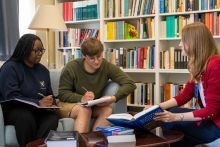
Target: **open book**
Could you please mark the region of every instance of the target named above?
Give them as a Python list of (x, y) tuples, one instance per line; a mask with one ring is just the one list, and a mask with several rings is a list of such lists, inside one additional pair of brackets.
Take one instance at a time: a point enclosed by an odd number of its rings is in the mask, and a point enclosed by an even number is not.
[(111, 96), (104, 96), (102, 97), (97, 99), (82, 103), (80, 103), (82, 107), (83, 106), (90, 107), (95, 105), (110, 101), (111, 100)]
[(133, 116), (130, 114), (125, 113), (117, 114), (113, 114), (111, 115), (107, 118), (106, 119), (113, 124), (116, 125), (132, 128), (147, 129), (149, 130), (154, 128), (162, 124), (162, 122), (157, 122), (153, 120), (155, 113), (159, 112), (163, 112), (163, 110), (158, 106), (160, 105), (155, 105), (150, 108), (146, 110), (144, 110), (140, 112)]
[[(37, 108), (43, 108), (50, 109), (54, 109), (57, 108), (55, 109), (61, 108), (61, 107), (54, 105), (48, 107), (44, 106), (41, 106), (33, 102), (25, 100), (15, 98), (15, 99), (8, 100), (11, 101), (12, 100), (27, 104), (33, 106)], [(6, 101), (5, 100), (5, 102), (6, 102)]]

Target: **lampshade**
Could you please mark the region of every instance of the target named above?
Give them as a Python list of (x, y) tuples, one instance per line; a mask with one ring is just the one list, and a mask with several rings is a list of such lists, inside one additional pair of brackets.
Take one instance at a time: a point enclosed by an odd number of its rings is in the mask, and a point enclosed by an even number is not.
[(66, 31), (67, 29), (67, 28), (65, 24), (62, 16), (60, 12), (59, 11), (58, 7), (53, 5), (40, 5), (37, 10), (34, 17), (33, 17), (32, 21), (29, 26), (29, 29), (37, 30), (41, 30), (48, 29), (56, 31)]

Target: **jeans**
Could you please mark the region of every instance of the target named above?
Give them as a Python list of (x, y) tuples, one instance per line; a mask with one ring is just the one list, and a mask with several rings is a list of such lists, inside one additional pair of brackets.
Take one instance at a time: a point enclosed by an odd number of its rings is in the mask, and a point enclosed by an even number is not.
[[(220, 128), (217, 127), (212, 120), (205, 120), (199, 125), (197, 125), (197, 122), (193, 121), (186, 121), (170, 122), (163, 125), (162, 127), (167, 129), (176, 130), (180, 131), (184, 133), (184, 138), (180, 141), (173, 144), (170, 145), (172, 146), (176, 146), (181, 147), (188, 146), (186, 147), (193, 146), (194, 146), (198, 144), (207, 143), (211, 142), (215, 140), (220, 137)], [(173, 113), (177, 113), (192, 112), (193, 110), (194, 109), (182, 108), (176, 108), (177, 107), (167, 110)]]

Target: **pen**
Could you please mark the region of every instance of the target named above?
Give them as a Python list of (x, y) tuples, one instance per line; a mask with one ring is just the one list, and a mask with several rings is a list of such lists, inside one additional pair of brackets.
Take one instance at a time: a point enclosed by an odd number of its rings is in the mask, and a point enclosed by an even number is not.
[(89, 91), (84, 87), (82, 86), (81, 88), (85, 90), (87, 92)]
[(45, 97), (47, 97), (41, 93), (36, 93), (40, 96)]

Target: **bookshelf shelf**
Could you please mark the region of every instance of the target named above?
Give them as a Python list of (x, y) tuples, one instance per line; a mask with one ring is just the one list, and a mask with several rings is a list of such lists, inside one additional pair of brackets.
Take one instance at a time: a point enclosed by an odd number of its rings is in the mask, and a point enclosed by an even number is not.
[(155, 69), (122, 69), (124, 72), (129, 73), (155, 73)]
[(69, 24), (84, 24), (95, 23), (99, 23), (100, 21), (100, 19), (90, 19), (88, 20), (74, 21), (66, 21), (64, 22), (68, 25)]
[(174, 37), (176, 38), (160, 38), (160, 41), (164, 41), (173, 40), (180, 40), (182, 38), (178, 37)]
[(190, 72), (186, 69), (161, 69), (160, 68), (159, 73), (172, 73), (170, 74), (175, 73), (186, 73), (186, 74)]
[(73, 46), (71, 47), (59, 47), (56, 49), (61, 50), (76, 49), (80, 49), (80, 47), (78, 46), (74, 46), (76, 47)]
[(161, 13), (158, 15), (163, 16), (177, 15), (186, 15), (200, 13), (216, 12), (220, 11), (220, 9), (211, 9), (213, 10), (208, 10), (194, 11), (180, 12), (166, 13)]
[(140, 42), (151, 41), (155, 41), (155, 39), (151, 38), (149, 39), (137, 39), (123, 40), (105, 40), (102, 42), (107, 43), (114, 43), (127, 42)]
[(213, 36), (213, 38), (218, 39), (220, 38), (220, 36)]
[(139, 105), (131, 104), (127, 104), (127, 106), (130, 106), (135, 107), (133, 106), (138, 107), (145, 107), (145, 105)]
[(157, 15), (153, 14), (148, 14), (150, 15), (145, 15), (135, 16), (121, 17), (107, 18), (102, 19), (105, 21), (109, 21), (120, 20), (135, 19), (145, 18), (150, 17), (154, 17)]

